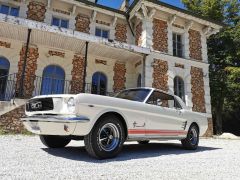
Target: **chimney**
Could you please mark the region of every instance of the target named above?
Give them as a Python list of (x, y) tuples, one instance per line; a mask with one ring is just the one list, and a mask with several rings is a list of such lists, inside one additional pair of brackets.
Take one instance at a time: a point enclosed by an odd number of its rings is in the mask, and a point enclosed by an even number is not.
[(129, 9), (130, 3), (129, 1), (131, 0), (123, 0), (123, 2), (121, 6), (120, 5), (120, 10), (122, 11), (126, 11), (125, 12)]

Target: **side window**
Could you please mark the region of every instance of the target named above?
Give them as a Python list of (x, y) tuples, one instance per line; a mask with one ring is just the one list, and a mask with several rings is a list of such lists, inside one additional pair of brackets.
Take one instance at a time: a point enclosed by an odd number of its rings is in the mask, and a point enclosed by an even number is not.
[(155, 92), (152, 93), (152, 94), (147, 101), (148, 104), (152, 104), (153, 105), (165, 107), (170, 108), (181, 108), (181, 107), (178, 102), (177, 102), (173, 96), (166, 94), (162, 92), (155, 91)]

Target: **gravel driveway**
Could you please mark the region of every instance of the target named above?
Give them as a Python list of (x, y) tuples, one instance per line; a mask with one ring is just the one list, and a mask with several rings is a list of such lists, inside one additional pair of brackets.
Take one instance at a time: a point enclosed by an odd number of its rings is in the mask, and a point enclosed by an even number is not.
[(117, 158), (113, 159), (100, 161), (89, 158), (83, 146), (83, 141), (72, 141), (66, 148), (58, 149), (49, 149), (42, 145), (38, 136), (0, 136), (0, 179), (32, 179), (89, 179), (130, 179), (179, 179), (183, 180), (190, 179), (239, 179), (240, 175), (239, 166), (240, 168), (240, 140), (229, 140), (201, 139), (198, 151), (187, 151), (182, 149), (178, 141), (154, 142), (147, 145), (139, 145), (134, 142), (126, 143), (122, 152)]

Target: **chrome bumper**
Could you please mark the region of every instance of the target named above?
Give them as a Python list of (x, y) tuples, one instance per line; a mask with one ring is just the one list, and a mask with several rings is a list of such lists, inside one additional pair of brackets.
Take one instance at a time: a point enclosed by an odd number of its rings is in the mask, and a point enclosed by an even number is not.
[(66, 116), (60, 115), (62, 116), (37, 115), (39, 116), (30, 116), (22, 118), (20, 118), (27, 130), (35, 134), (50, 135), (65, 135), (65, 136), (69, 135), (73, 135), (75, 130), (77, 126), (84, 127), (86, 126), (83, 124), (88, 124), (89, 120), (90, 121), (87, 117), (83, 116), (65, 115)]

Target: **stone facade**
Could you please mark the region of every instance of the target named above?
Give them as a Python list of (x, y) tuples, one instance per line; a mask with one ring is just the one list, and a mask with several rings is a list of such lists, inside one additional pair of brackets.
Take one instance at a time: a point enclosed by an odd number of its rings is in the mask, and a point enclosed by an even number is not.
[(166, 21), (163, 21), (158, 19), (154, 19), (153, 22), (153, 49), (159, 51), (167, 53), (168, 51), (168, 26)]
[(139, 46), (143, 45), (142, 44), (142, 30), (143, 32), (142, 26), (142, 22), (140, 22), (136, 27), (135, 40), (135, 44)]
[(89, 33), (90, 29), (90, 18), (81, 14), (78, 14), (76, 17), (76, 19), (75, 30), (86, 33)]
[(208, 128), (206, 132), (203, 136), (206, 137), (212, 137), (213, 135), (213, 122), (212, 118), (208, 118)]
[(127, 25), (125, 24), (116, 24), (115, 31), (115, 40), (126, 43), (127, 41)]
[(189, 47), (190, 55), (189, 55), (191, 59), (193, 59), (197, 60), (202, 61), (202, 50), (201, 39), (201, 35), (199, 31), (194, 30), (190, 29), (189, 32)]
[(2, 41), (0, 41), (0, 47), (10, 48), (11, 47), (11, 43), (6, 42)]
[(192, 86), (191, 90), (192, 94), (192, 101), (193, 105), (192, 110), (198, 112), (206, 113), (205, 102), (205, 98), (204, 100), (205, 95), (204, 86), (203, 74), (203, 70), (200, 68), (195, 67), (191, 67), (191, 82)]
[(71, 74), (72, 76), (71, 93), (76, 94), (82, 92), (83, 92), (83, 84), (84, 70), (85, 62), (85, 58), (79, 55), (74, 55), (74, 57), (72, 61), (73, 67)]
[(65, 56), (65, 54), (66, 53), (57, 51), (49, 50), (48, 53), (50, 56), (56, 56), (64, 58)]
[(46, 8), (45, 4), (40, 2), (34, 1), (30, 1), (28, 5), (27, 18), (33, 20), (41, 22), (43, 22), (45, 18)]
[[(23, 81), (24, 95), (26, 97), (31, 97), (34, 89), (34, 87), (35, 73), (37, 69), (37, 61), (39, 56), (38, 49), (39, 48), (33, 47), (29, 47), (29, 49), (26, 62), (26, 68), (24, 82)], [(23, 68), (25, 56), (26, 47), (23, 47), (20, 53), (20, 59), (18, 63), (17, 83), (17, 86), (16, 91), (18, 92), (20, 88), (20, 84)]]
[(117, 92), (121, 90), (125, 89), (125, 85), (126, 79), (125, 74), (126, 76), (126, 66), (125, 64), (116, 62), (113, 71), (114, 69), (114, 73), (113, 82), (114, 80), (113, 91), (116, 92)]
[(24, 116), (25, 114), (25, 110), (24, 106), (19, 107), (5, 114), (0, 116), (0, 128), (3, 132), (4, 133), (22, 133), (26, 131), (21, 121), (20, 122), (20, 118)]
[(164, 91), (168, 91), (168, 63), (165, 61), (157, 59), (155, 59), (153, 65), (153, 82), (152, 87), (163, 90)]

